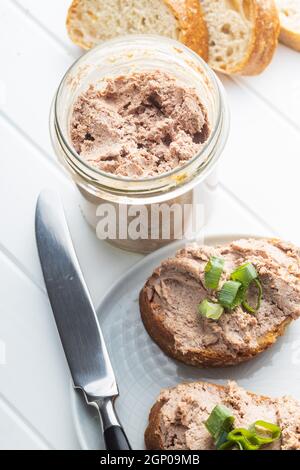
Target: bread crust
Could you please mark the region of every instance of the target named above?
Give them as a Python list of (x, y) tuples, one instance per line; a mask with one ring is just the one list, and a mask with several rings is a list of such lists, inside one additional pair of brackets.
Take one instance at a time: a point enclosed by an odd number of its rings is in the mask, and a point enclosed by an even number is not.
[[(201, 8), (199, 0), (163, 0), (175, 18), (178, 24), (179, 34), (179, 40), (198, 54), (206, 61), (208, 60), (208, 31)], [(72, 41), (77, 45), (84, 49), (89, 49), (93, 46), (83, 40), (85, 39), (78, 34), (74, 34), (72, 26), (74, 19), (77, 19), (79, 6), (83, 0), (73, 0), (68, 12), (66, 23), (68, 33)]]
[(278, 2), (278, 0), (275, 0), (277, 4), (279, 13), (279, 16), (281, 24), (281, 29), (279, 39), (280, 42), (293, 49), (299, 52), (300, 52), (300, 31), (287, 27), (286, 23), (285, 22), (285, 21), (281, 19), (284, 18), (285, 10), (285, 5), (289, 13), (289, 3), (287, 2), (286, 4), (281, 2)]
[(245, 75), (255, 75), (261, 73), (270, 63), (277, 48), (280, 29), (280, 24), (278, 12), (274, 0), (257, 0), (254, 2), (255, 12), (255, 25), (252, 36), (251, 47), (249, 54), (248, 59), (245, 63), (241, 73)]
[[(160, 396), (150, 411), (149, 422), (147, 428), (145, 432), (145, 445), (147, 450), (164, 450), (163, 442), (161, 436), (160, 424), (161, 412), (166, 401)], [(269, 397), (255, 394), (251, 392), (246, 392), (250, 395), (256, 399), (260, 403), (267, 401), (271, 401)], [(219, 391), (224, 390), (226, 387), (222, 385), (216, 384), (205, 384)], [(181, 384), (181, 386), (186, 385), (187, 389), (190, 385), (191, 383)], [(197, 382), (200, 384), (204, 384), (204, 382)]]
[(281, 43), (282, 43), (291, 48), (299, 52), (300, 52), (300, 33), (284, 28), (286, 27), (281, 26), (281, 30), (279, 39)]
[(149, 423), (147, 428), (145, 432), (145, 444), (147, 450), (164, 450), (162, 439), (160, 433), (160, 413), (164, 405), (165, 401), (161, 399), (155, 403), (150, 412), (149, 419)]
[(257, 75), (263, 72), (270, 63), (277, 48), (280, 29), (280, 24), (278, 12), (274, 0), (249, 0), (249, 10), (251, 19), (253, 26), (251, 38), (247, 53), (244, 59), (234, 67), (226, 69), (218, 69), (214, 66), (215, 70), (228, 74), (253, 75)]
[(209, 51), (208, 43), (209, 41), (208, 30), (199, 0), (163, 0), (171, 10), (179, 25), (180, 31), (179, 40), (188, 47), (194, 51), (206, 61), (208, 61)]
[(84, 41), (79, 34), (75, 35), (72, 26), (73, 19), (76, 19), (79, 5), (82, 0), (73, 0), (71, 5), (68, 10), (66, 22), (66, 26), (68, 34), (73, 43), (86, 50), (90, 49), (91, 47), (92, 46), (85, 42)]
[(164, 313), (158, 305), (149, 300), (147, 293), (147, 289), (151, 282), (151, 277), (140, 293), (140, 310), (143, 323), (149, 335), (162, 350), (170, 357), (188, 365), (199, 367), (221, 367), (232, 366), (249, 360), (266, 350), (274, 344), (278, 338), (284, 334), (287, 327), (292, 321), (292, 318), (287, 318), (275, 329), (259, 339), (259, 345), (255, 348), (245, 347), (241, 353), (234, 357), (230, 355), (219, 354), (212, 348), (208, 347), (201, 349), (197, 349), (189, 350), (184, 354), (176, 348), (175, 340), (173, 335), (165, 326), (163, 320)]

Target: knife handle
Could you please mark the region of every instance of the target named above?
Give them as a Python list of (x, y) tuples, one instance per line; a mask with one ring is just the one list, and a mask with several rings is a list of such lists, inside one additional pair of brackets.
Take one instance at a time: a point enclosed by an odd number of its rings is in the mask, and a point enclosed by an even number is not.
[(119, 426), (112, 426), (104, 431), (104, 437), (107, 451), (108, 450), (131, 450), (131, 448), (127, 438), (123, 429)]
[(114, 399), (109, 398), (97, 403), (100, 414), (102, 421), (104, 433), (104, 438), (107, 450), (131, 450), (131, 448), (125, 433), (119, 421), (114, 408)]

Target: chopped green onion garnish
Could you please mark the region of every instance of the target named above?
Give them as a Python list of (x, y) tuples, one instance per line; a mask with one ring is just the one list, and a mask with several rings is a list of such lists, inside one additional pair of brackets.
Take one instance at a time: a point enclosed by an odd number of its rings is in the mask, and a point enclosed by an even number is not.
[(252, 282), (257, 286), (258, 292), (257, 303), (255, 307), (251, 306), (248, 301), (247, 297), (248, 291), (251, 285), (251, 282), (250, 284), (243, 294), (243, 299), (242, 304), (245, 309), (246, 310), (250, 313), (256, 314), (260, 307), (262, 298), (263, 291), (262, 290), (262, 286), (259, 280), (255, 278)]
[(206, 422), (204, 423), (208, 431), (216, 441), (219, 439), (223, 432), (229, 432), (232, 427), (234, 421), (234, 417), (229, 409), (222, 405), (217, 405), (213, 410), (210, 415)]
[(258, 420), (260, 421), (257, 421), (248, 429), (255, 434), (257, 440), (260, 445), (264, 445), (269, 444), (277, 440), (281, 437), (281, 430), (279, 426), (264, 421)]
[(258, 450), (263, 446), (272, 443), (281, 437), (281, 431), (280, 426), (260, 420), (252, 424), (249, 429), (241, 428), (232, 429), (235, 418), (234, 417), (229, 409), (222, 405), (217, 405), (213, 410), (207, 420), (204, 424), (215, 441), (216, 450), (227, 450), (231, 449), (246, 450)]
[(256, 439), (256, 435), (254, 434), (250, 431), (246, 429), (240, 428), (238, 428), (228, 433), (227, 440), (228, 438), (228, 443), (226, 443), (222, 446), (221, 450), (225, 450), (225, 447), (227, 450), (230, 442), (232, 447), (233, 446), (237, 444), (239, 444), (241, 449), (246, 450), (258, 450), (260, 447), (260, 445)]
[(236, 281), (240, 282), (244, 286), (249, 286), (250, 283), (255, 279), (257, 279), (258, 275), (256, 270), (252, 263), (247, 263), (239, 267), (231, 274), (231, 280)]
[[(242, 300), (242, 304), (245, 309), (250, 313), (256, 314), (259, 309), (261, 304), (262, 294), (262, 287), (260, 282), (258, 279), (258, 274), (253, 264), (251, 263), (246, 263), (235, 270), (231, 275), (231, 280), (239, 282), (243, 285)], [(258, 287), (258, 297), (256, 306), (251, 306), (247, 299), (248, 292), (253, 282)]]
[[(255, 267), (252, 263), (245, 263), (239, 267), (232, 273), (229, 281), (225, 282), (218, 295), (219, 304), (226, 309), (231, 310), (242, 304), (245, 310), (254, 314), (259, 310), (261, 304), (262, 294), (262, 286), (258, 278), (258, 274)], [(205, 286), (209, 289), (217, 290), (222, 274), (224, 266), (224, 259), (212, 256), (210, 259), (205, 268)], [(221, 316), (223, 312), (220, 306), (207, 301), (200, 304), (199, 309), (200, 314), (210, 319), (218, 320)], [(248, 292), (253, 283), (257, 286), (258, 292), (257, 302), (255, 306), (250, 305), (248, 298)]]
[(276, 425), (262, 421), (256, 421), (248, 430), (243, 428), (235, 429), (231, 431), (227, 434), (227, 440), (216, 449), (223, 450), (230, 449), (236, 445), (240, 447), (241, 450), (258, 450), (263, 446), (272, 443), (280, 438), (281, 434), (280, 428)]
[(226, 308), (231, 310), (240, 305), (243, 299), (242, 285), (240, 282), (232, 281), (228, 281), (226, 282), (225, 282), (221, 290), (218, 294), (218, 299), (221, 305)]
[(219, 304), (211, 302), (206, 299), (201, 302), (202, 303), (198, 306), (199, 312), (200, 314), (208, 319), (217, 320), (220, 318), (224, 311), (224, 308)]
[(212, 256), (214, 257), (211, 257), (205, 268), (205, 284), (206, 288), (216, 290), (218, 287), (221, 276), (223, 271), (224, 265), (224, 260), (220, 258), (216, 257)]

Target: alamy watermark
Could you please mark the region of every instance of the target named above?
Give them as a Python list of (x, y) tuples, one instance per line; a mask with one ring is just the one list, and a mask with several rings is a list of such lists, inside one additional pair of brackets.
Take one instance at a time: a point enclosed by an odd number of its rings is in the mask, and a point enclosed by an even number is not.
[(96, 229), (97, 237), (102, 240), (160, 240), (167, 241), (184, 239), (191, 240), (198, 239), (205, 224), (204, 204), (166, 204), (168, 203), (145, 205), (119, 205), (111, 203), (106, 203), (98, 206), (96, 214), (98, 220)]

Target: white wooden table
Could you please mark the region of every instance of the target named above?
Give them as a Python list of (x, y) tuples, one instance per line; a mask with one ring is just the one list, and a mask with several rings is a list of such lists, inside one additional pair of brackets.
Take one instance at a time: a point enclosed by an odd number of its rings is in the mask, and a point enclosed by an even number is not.
[[(57, 163), (49, 141), (48, 118), (50, 104), (62, 75), (81, 52), (69, 42), (65, 29), (65, 19), (69, 0), (0, 0), (0, 49), (1, 53), (0, 78), (0, 263), (0, 449), (79, 449), (80, 443), (70, 403), (70, 377), (45, 291), (36, 249), (34, 233), (34, 212), (37, 195), (45, 187), (57, 188), (62, 196), (79, 258), (96, 306), (113, 281), (130, 266), (138, 260), (139, 256), (118, 251), (97, 240), (93, 232), (83, 221), (78, 205), (78, 194)], [(300, 55), (280, 45), (273, 63), (262, 76), (251, 78), (222, 78), (228, 93), (232, 116), (231, 134), (220, 169), (221, 182), (217, 196), (217, 207), (208, 228), (208, 232), (274, 234), (300, 244), (299, 215), (300, 187)]]

